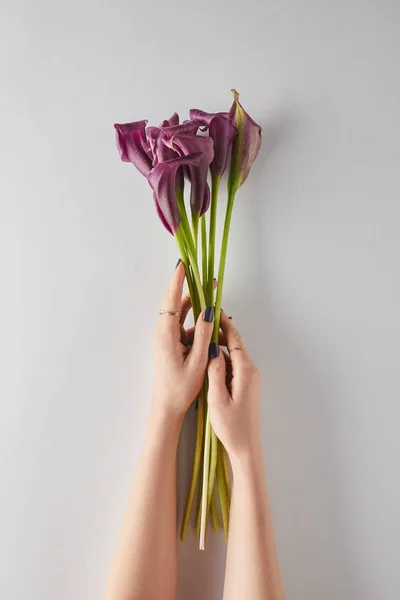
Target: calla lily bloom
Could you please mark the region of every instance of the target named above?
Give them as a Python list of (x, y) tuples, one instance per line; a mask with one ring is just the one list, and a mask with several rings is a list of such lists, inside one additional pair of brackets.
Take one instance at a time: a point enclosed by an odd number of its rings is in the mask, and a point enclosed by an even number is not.
[(170, 160), (176, 157), (176, 153), (169, 147), (163, 141), (170, 138), (165, 133), (165, 128), (150, 126), (146, 130), (153, 159), (153, 167), (160, 163)]
[(192, 213), (198, 217), (204, 214), (208, 209), (210, 202), (210, 192), (207, 180), (208, 168), (214, 157), (214, 152), (212, 138), (194, 135), (179, 135), (175, 134), (171, 139), (169, 143), (172, 148), (178, 152), (181, 156), (200, 155), (200, 159), (198, 164), (189, 164), (185, 171), (191, 183), (191, 192), (190, 201)]
[(150, 146), (151, 153), (153, 157), (153, 166), (156, 166), (160, 162), (166, 161), (176, 157), (176, 154), (170, 143), (171, 138), (176, 134), (185, 135), (194, 135), (197, 131), (199, 127), (199, 124), (193, 121), (187, 121), (181, 124), (175, 124), (169, 125), (169, 123), (175, 123), (176, 119), (174, 119), (175, 115), (178, 117), (176, 113), (169, 120), (162, 123), (168, 123), (168, 125), (160, 127), (151, 126), (146, 128), (146, 131)]
[(246, 180), (260, 149), (261, 143), (261, 127), (252, 119), (239, 102), (239, 95), (236, 90), (232, 90), (234, 97), (234, 101), (229, 113), (235, 126), (238, 130), (238, 134), (233, 144), (232, 159), (232, 165), (230, 174), (232, 189), (238, 189)]
[(197, 121), (203, 126), (209, 128), (209, 134), (214, 143), (214, 159), (210, 167), (211, 173), (216, 176), (222, 176), (226, 168), (231, 145), (237, 132), (236, 128), (233, 123), (229, 113), (209, 113), (196, 109), (191, 109), (189, 114), (191, 119)]
[(164, 225), (171, 234), (175, 235), (179, 227), (181, 218), (177, 202), (177, 193), (183, 190), (183, 179), (181, 170), (183, 166), (194, 167), (198, 167), (203, 157), (198, 153), (176, 158), (163, 162), (158, 163), (151, 171), (148, 176), (148, 181), (154, 192), (154, 198), (156, 205), (157, 211)]
[(152, 167), (152, 160), (149, 142), (147, 140), (145, 130), (147, 123), (146, 119), (141, 121), (124, 124), (115, 124), (114, 126), (116, 131), (117, 145), (122, 161), (127, 162), (131, 162), (144, 176), (148, 175)]

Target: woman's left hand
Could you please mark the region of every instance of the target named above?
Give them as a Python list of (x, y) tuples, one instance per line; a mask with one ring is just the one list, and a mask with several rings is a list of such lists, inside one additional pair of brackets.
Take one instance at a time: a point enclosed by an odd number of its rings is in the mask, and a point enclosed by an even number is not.
[(183, 324), (190, 307), (190, 301), (189, 297), (182, 298), (183, 288), (185, 277), (185, 267), (181, 261), (176, 269), (163, 300), (162, 310), (180, 314), (176, 315), (164, 314), (160, 315), (154, 338), (155, 363), (154, 400), (155, 407), (182, 419), (190, 405), (197, 396), (203, 383), (208, 362), (208, 351), (213, 329), (214, 313), (214, 308), (207, 308), (200, 314), (195, 327), (192, 347), (188, 343), (188, 338), (183, 328)]

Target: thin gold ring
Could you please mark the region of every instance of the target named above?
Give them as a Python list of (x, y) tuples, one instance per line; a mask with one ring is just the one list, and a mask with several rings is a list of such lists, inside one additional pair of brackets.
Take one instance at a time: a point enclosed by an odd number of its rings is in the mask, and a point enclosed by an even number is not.
[(160, 316), (175, 316), (180, 317), (182, 313), (179, 311), (170, 311), (162, 309), (161, 309), (159, 313)]
[(246, 350), (246, 347), (244, 346), (238, 346), (228, 350), (229, 353), (231, 353), (236, 350)]

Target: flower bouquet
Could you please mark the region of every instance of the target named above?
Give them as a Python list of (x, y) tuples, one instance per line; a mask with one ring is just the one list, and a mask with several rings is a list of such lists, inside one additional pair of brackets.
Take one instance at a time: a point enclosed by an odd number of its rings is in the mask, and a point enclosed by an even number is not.
[[(147, 125), (146, 120), (125, 124), (115, 124), (118, 147), (122, 161), (132, 163), (147, 179), (152, 190), (157, 214), (168, 232), (175, 237), (185, 269), (195, 321), (206, 307), (215, 306), (214, 327), (210, 355), (216, 352), (219, 336), (220, 316), (228, 242), (233, 207), (236, 193), (246, 180), (261, 146), (261, 127), (255, 123), (240, 104), (238, 93), (233, 89), (234, 100), (230, 112), (210, 113), (195, 109), (190, 110), (190, 119), (180, 123), (176, 113), (156, 127)], [(207, 404), (207, 378), (197, 398), (197, 428), (193, 467), (180, 534), (181, 540), (185, 539), (197, 489), (200, 489), (195, 533), (200, 537), (200, 549), (204, 549), (206, 529), (209, 516), (215, 530), (219, 529), (221, 513), (224, 532), (227, 539), (229, 524), (229, 511), (231, 490), (227, 453), (210, 426)], [(216, 224), (219, 191), (222, 177), (228, 168), (227, 200), (217, 280), (216, 293), (214, 282), (216, 270), (215, 262)], [(185, 181), (190, 184), (189, 211), (186, 206), (184, 191)]]

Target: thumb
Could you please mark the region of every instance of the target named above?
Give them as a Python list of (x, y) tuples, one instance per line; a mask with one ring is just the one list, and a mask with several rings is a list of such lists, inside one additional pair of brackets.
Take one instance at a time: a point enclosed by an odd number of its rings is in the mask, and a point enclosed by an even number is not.
[[(218, 346), (217, 347), (218, 355), (210, 359), (208, 370), (209, 389), (208, 394), (208, 400), (211, 405), (227, 399), (228, 395), (228, 392), (226, 384), (226, 365), (224, 356)], [(213, 355), (215, 355), (214, 351)]]
[(197, 320), (194, 333), (194, 337), (192, 347), (187, 360), (195, 367), (198, 368), (206, 369), (208, 358), (208, 350), (213, 330), (214, 318), (214, 309), (212, 306), (211, 308), (207, 308), (202, 312)]

